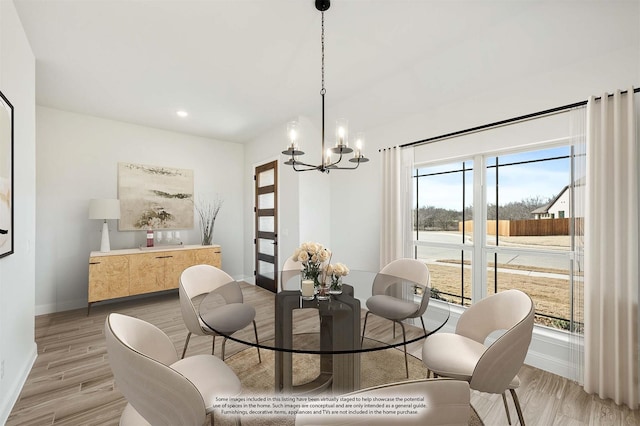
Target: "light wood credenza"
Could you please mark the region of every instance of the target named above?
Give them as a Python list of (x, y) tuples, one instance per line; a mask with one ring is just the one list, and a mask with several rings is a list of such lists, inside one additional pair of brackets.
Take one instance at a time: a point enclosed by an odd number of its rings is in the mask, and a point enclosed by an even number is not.
[(178, 288), (180, 275), (187, 267), (198, 264), (208, 264), (221, 268), (221, 247), (217, 245), (206, 246), (198, 245), (189, 245), (178, 247), (157, 247), (146, 249), (131, 249), (113, 250), (109, 252), (91, 252), (89, 262), (88, 299), (88, 314), (92, 304), (101, 301), (140, 294), (144, 294)]

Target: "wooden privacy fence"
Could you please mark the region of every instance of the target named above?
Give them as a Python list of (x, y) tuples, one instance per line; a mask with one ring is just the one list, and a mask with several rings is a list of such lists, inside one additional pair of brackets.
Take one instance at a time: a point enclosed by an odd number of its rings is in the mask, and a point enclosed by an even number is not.
[[(539, 236), (562, 235), (569, 235), (570, 225), (570, 218), (560, 218), (556, 219), (543, 219), (521, 220), (487, 220), (487, 235), (496, 235), (496, 229), (499, 236)], [(468, 233), (473, 231), (473, 220), (464, 222), (464, 231)], [(463, 222), (459, 222), (458, 228), (461, 233), (463, 229)]]

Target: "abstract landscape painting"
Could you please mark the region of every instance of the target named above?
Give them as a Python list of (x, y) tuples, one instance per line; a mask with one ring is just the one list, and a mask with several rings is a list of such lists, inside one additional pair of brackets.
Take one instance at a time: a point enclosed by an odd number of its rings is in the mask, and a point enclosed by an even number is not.
[(121, 217), (119, 221), (119, 231), (151, 229), (192, 229), (194, 225), (193, 185), (193, 170), (127, 163), (118, 163), (118, 196), (121, 206)]

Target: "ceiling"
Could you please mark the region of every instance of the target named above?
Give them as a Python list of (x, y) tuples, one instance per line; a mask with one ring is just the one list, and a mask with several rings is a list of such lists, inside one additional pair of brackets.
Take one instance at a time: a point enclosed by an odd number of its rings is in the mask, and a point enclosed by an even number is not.
[[(270, 129), (283, 124), (297, 115), (318, 116), (320, 109), (320, 15), (312, 0), (146, 0), (13, 0), (37, 61), (37, 104), (45, 106), (226, 141), (246, 142)], [(352, 131), (377, 125), (456, 99), (540, 72), (546, 67), (571, 63), (589, 52), (608, 49), (617, 41), (575, 36), (592, 18), (608, 12), (611, 2), (590, 2), (588, 15), (578, 3), (523, 0), (502, 1), (334, 0), (325, 15), (327, 111), (335, 110), (351, 120)], [(176, 110), (188, 111), (189, 117), (178, 118)]]

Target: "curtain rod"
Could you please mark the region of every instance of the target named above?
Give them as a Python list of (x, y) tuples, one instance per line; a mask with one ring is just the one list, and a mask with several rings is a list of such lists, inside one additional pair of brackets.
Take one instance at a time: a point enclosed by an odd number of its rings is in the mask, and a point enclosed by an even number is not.
[[(454, 132), (421, 140), (399, 145), (400, 148), (430, 143), (436, 141), (466, 134), (519, 121), (521, 121), (536, 117), (554, 113), (578, 107), (587, 105), (588, 100), (582, 101), (546, 110), (528, 114), (487, 124), (474, 127), (467, 129)], [(633, 93), (637, 93), (640, 92), (640, 87), (634, 89)], [(625, 90), (620, 93), (625, 94), (629, 91)], [(596, 97), (595, 100), (600, 100), (602, 97)], [(612, 97), (614, 95), (609, 93), (608, 97)]]

